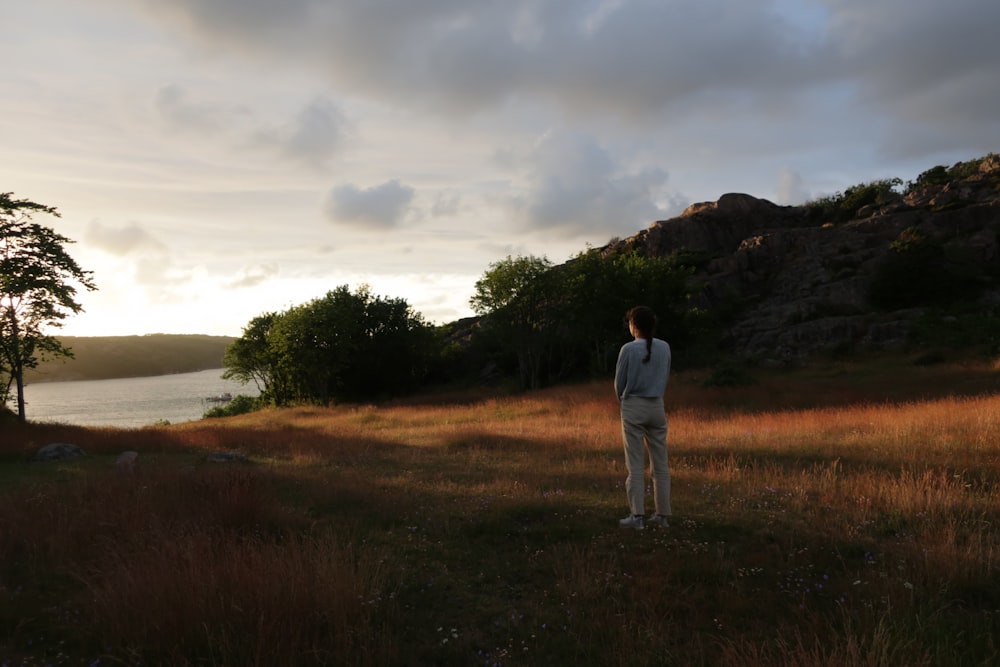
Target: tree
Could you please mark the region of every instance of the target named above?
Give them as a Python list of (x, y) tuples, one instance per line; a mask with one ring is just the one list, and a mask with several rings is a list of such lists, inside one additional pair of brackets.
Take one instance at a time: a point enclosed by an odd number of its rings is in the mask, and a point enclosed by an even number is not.
[(676, 347), (683, 347), (689, 340), (689, 323), (693, 310), (689, 303), (688, 281), (693, 270), (673, 257), (648, 257), (635, 250), (605, 255), (599, 250), (590, 249), (577, 255), (558, 269), (564, 272), (561, 319), (568, 325), (556, 349), (563, 355), (572, 355), (573, 359), (562, 361), (561, 366), (566, 368), (575, 363), (574, 374), (586, 371), (590, 376), (604, 377), (613, 370), (621, 344), (629, 339), (628, 329), (624, 322), (624, 315), (629, 308), (638, 305), (650, 306), (657, 314), (659, 322), (656, 335), (666, 338)]
[(426, 374), (432, 350), (433, 330), (405, 301), (373, 296), (366, 285), (353, 294), (345, 284), (321, 297), (278, 314), (270, 313), (259, 316), (244, 328), (243, 336), (228, 347), (224, 357), (225, 376), (244, 382), (256, 381), (264, 399), (275, 405), (287, 405), (299, 402), (325, 404), (333, 400), (369, 399), (404, 393), (418, 386)]
[(531, 256), (507, 257), (503, 260), (493, 263), (475, 285), (475, 292), (469, 304), (477, 314), (489, 316), (489, 326), (500, 334), (514, 350), (517, 358), (521, 387), (536, 388), (541, 385), (541, 374), (546, 348), (554, 332), (553, 328), (559, 321), (549, 307), (558, 303), (559, 291), (552, 282), (557, 276), (552, 271), (552, 265), (548, 258)]
[(552, 266), (547, 259), (528, 256), (508, 257), (491, 265), (479, 281), (470, 304), (483, 319), (483, 327), (476, 334), (481, 341), (492, 339), (496, 362), (502, 368), (509, 368), (516, 364), (522, 388), (533, 388), (575, 377), (604, 377), (613, 369), (619, 348), (629, 337), (623, 318), (627, 310), (636, 305), (648, 305), (657, 313), (660, 325), (657, 331), (680, 349), (689, 344), (698, 325), (698, 312), (690, 303), (688, 282), (694, 269), (674, 257), (648, 257), (636, 251), (606, 254), (590, 248), (558, 266)]
[(225, 370), (222, 376), (225, 379), (233, 379), (243, 384), (254, 383), (260, 394), (264, 394), (269, 385), (274, 374), (275, 359), (269, 346), (268, 337), (278, 317), (277, 313), (270, 312), (255, 317), (243, 329), (242, 336), (227, 347), (223, 359)]
[(50, 228), (32, 221), (34, 215), (42, 214), (61, 217), (55, 208), (22, 199), (13, 199), (13, 193), (0, 193), (0, 363), (8, 378), (2, 394), (8, 397), (12, 382), (16, 387), (19, 422), (26, 421), (23, 376), (25, 369), (36, 367), (40, 359), (50, 356), (72, 357), (72, 352), (52, 336), (42, 332), (47, 327), (59, 327), (68, 315), (81, 312), (82, 308), (76, 300), (77, 286), (90, 290), (96, 289), (91, 272), (82, 270), (63, 247), (73, 241)]

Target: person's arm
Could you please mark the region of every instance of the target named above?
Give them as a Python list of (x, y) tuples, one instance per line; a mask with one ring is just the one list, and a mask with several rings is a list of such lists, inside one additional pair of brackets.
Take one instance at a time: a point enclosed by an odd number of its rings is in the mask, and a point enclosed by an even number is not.
[(627, 382), (628, 372), (628, 358), (625, 352), (625, 347), (623, 346), (620, 351), (616, 365), (615, 380), (615, 389), (616, 397), (620, 402)]

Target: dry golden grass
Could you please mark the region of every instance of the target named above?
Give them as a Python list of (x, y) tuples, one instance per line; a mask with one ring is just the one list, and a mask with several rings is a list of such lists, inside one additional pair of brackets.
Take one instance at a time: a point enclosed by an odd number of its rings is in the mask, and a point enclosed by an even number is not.
[[(388, 405), (272, 410), (238, 417), (130, 431), (38, 425), (4, 431), (0, 460), (0, 654), (14, 664), (341, 665), (345, 664), (468, 665), (988, 665), (997, 660), (1000, 611), (997, 522), (1000, 512), (1000, 389), (995, 368), (890, 368), (876, 374), (843, 368), (765, 375), (755, 387), (705, 389), (698, 374), (679, 374), (667, 391), (675, 516), (669, 529), (622, 533), (616, 522), (626, 511), (617, 406), (608, 382), (552, 389), (522, 396), (421, 399)], [(26, 465), (31, 450), (51, 441), (75, 442), (91, 453), (85, 461)], [(114, 457), (126, 448), (140, 451), (139, 469), (131, 476), (114, 471)], [(205, 453), (236, 450), (250, 458), (248, 464), (208, 464)]]

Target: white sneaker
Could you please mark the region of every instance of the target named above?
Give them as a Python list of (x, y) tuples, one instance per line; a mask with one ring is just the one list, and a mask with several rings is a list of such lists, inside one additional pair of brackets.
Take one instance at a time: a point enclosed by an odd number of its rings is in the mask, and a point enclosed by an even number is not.
[(631, 515), (619, 521), (619, 526), (624, 529), (644, 530), (644, 517), (641, 515)]
[(652, 514), (648, 519), (649, 523), (665, 528), (669, 526), (669, 520), (666, 515), (656, 514)]

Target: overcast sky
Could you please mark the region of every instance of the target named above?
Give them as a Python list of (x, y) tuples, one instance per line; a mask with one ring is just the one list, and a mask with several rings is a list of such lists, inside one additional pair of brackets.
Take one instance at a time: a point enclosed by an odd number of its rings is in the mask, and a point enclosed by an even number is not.
[(305, 302), (339, 286), (368, 284), (376, 295), (404, 298), (430, 322), (445, 323), (470, 314), (468, 299), (489, 264), (518, 253), (544, 256), (555, 262), (679, 214), (688, 205), (740, 191), (783, 204), (796, 204), (879, 178), (913, 179), (926, 169), (1000, 151), (1000, 3), (988, 0), (310, 0), (3, 0), (4, 39), (0, 43), (0, 191), (58, 208), (63, 217), (49, 223), (77, 243), (67, 247), (82, 267), (93, 271), (100, 291), (80, 295), (86, 313), (68, 318), (61, 333), (75, 335), (182, 333), (237, 335), (254, 316)]

